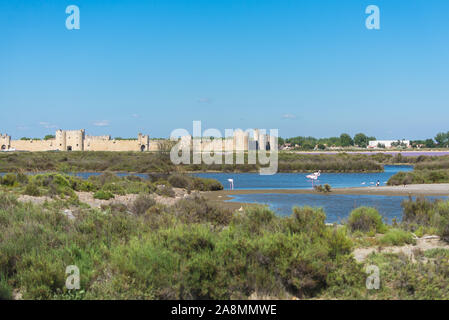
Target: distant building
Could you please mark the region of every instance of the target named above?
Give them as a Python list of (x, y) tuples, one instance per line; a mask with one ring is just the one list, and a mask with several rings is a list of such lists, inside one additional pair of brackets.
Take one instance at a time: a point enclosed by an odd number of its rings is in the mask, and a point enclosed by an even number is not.
[(390, 148), (395, 147), (395, 144), (402, 145), (408, 148), (410, 147), (410, 141), (408, 140), (374, 140), (369, 142), (368, 148), (379, 148), (379, 146), (381, 146), (386, 148)]

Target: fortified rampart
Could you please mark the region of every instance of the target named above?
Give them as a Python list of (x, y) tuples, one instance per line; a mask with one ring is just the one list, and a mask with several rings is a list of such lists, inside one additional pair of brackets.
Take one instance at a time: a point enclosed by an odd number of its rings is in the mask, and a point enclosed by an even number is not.
[[(149, 136), (139, 133), (137, 139), (111, 139), (111, 135), (95, 136), (86, 135), (84, 129), (80, 130), (57, 130), (53, 139), (43, 140), (32, 139), (20, 140), (13, 140), (6, 134), (0, 134), (0, 145), (1, 151), (64, 151), (160, 151), (162, 150), (169, 151), (174, 142), (162, 139), (150, 140)], [(199, 146), (200, 150), (204, 152), (211, 152), (219, 150), (224, 151), (234, 150), (235, 151), (243, 151), (264, 149), (270, 150), (275, 144), (277, 137), (261, 134), (258, 129), (244, 131), (239, 129), (234, 131), (233, 137), (209, 139), (204, 138), (199, 140), (194, 139), (190, 136), (184, 136), (180, 138), (180, 144), (184, 147), (189, 146), (193, 150)], [(253, 137), (250, 137), (250, 131), (253, 131)]]
[(3, 134), (0, 135), (0, 148), (4, 151), (10, 150), (25, 151), (150, 151), (150, 140), (148, 135), (143, 135), (139, 133), (137, 139), (121, 140), (117, 140), (113, 139), (109, 136), (91, 136), (85, 135), (85, 130), (58, 130), (55, 134), (55, 138), (46, 140), (37, 140), (33, 139), (27, 140), (12, 140), (10, 136)]

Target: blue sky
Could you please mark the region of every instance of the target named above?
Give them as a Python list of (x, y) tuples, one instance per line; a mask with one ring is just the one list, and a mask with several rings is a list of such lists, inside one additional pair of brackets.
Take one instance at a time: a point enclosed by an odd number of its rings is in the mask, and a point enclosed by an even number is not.
[[(53, 133), (57, 128), (71, 129), (85, 128), (89, 134), (109, 134), (113, 136), (134, 137), (140, 131), (154, 137), (167, 137), (174, 128), (185, 128), (192, 131), (192, 120), (201, 120), (204, 128), (278, 128), (281, 136), (310, 135), (320, 137), (362, 132), (381, 138), (426, 138), (449, 129), (449, 2), (444, 0), (332, 1), (238, 0), (183, 0), (134, 1), (56, 0), (0, 0), (0, 132), (6, 132), (15, 137), (38, 137)], [(72, 3), (80, 7), (81, 29), (68, 31), (65, 26), (65, 8)], [(365, 8), (371, 4), (379, 6), (381, 14), (381, 30), (365, 29)]]

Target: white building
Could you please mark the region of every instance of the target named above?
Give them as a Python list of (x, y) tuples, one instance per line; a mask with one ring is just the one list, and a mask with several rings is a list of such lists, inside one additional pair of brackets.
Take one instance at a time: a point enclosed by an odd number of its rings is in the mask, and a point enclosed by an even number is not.
[(392, 144), (395, 143), (405, 144), (407, 148), (410, 147), (410, 141), (408, 140), (376, 140), (372, 141), (369, 141), (368, 149), (369, 148), (378, 148), (379, 145), (385, 146), (385, 148), (392, 148)]

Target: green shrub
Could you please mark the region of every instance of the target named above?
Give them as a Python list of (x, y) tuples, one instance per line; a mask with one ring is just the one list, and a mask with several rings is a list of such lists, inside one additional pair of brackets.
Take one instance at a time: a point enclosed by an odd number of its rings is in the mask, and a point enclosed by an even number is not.
[(8, 193), (0, 192), (0, 209), (3, 210), (8, 210), (11, 208), (13, 208), (19, 205), (19, 203), (16, 197), (15, 196)]
[(403, 211), (403, 219), (402, 217), (403, 226), (407, 229), (413, 231), (423, 229), (434, 229), (445, 241), (449, 241), (449, 201), (443, 201), (439, 200), (431, 201), (423, 197), (419, 197), (414, 202), (411, 197), (402, 203)]
[(190, 185), (190, 180), (188, 177), (178, 174), (174, 174), (169, 177), (168, 181), (172, 187), (181, 188), (187, 189)]
[(17, 180), (20, 184), (25, 185), (29, 182), (29, 178), (28, 175), (27, 175), (23, 173), (18, 173), (17, 176)]
[(27, 185), (23, 193), (24, 194), (26, 195), (38, 197), (41, 196), (41, 193), (39, 189), (34, 183), (31, 183)]
[(326, 193), (331, 192), (331, 186), (328, 184), (323, 185), (325, 186), (321, 185), (316, 185), (314, 186), (314, 190), (318, 192), (322, 192)]
[(137, 215), (141, 215), (145, 213), (148, 209), (156, 204), (156, 202), (152, 197), (148, 195), (140, 194), (134, 201), (131, 207), (131, 211)]
[(424, 252), (424, 256), (428, 258), (436, 258), (440, 257), (444, 258), (449, 259), (449, 249), (439, 248), (435, 248), (433, 249), (427, 250)]
[(401, 246), (407, 244), (416, 244), (416, 241), (411, 233), (400, 229), (389, 229), (380, 239), (380, 243), (384, 245), (397, 246)]
[(382, 216), (379, 213), (375, 208), (365, 207), (360, 207), (353, 210), (350, 214), (347, 224), (351, 232), (359, 231), (364, 232), (375, 232), (382, 233), (386, 231), (386, 228), (382, 220)]
[(83, 181), (83, 182), (77, 185), (76, 187), (76, 191), (89, 192), (95, 191), (96, 189), (95, 185), (92, 183), (88, 181)]
[(93, 194), (95, 199), (105, 200), (109, 200), (113, 198), (114, 198), (114, 194), (110, 193), (112, 192), (101, 190), (100, 190)]
[(158, 194), (162, 196), (171, 197), (175, 197), (175, 192), (172, 187), (171, 187), (167, 185), (161, 185), (157, 187), (156, 192)]
[(8, 283), (6, 276), (0, 273), (0, 300), (12, 300), (12, 289)]
[(313, 233), (321, 235), (324, 233), (325, 227), (325, 222), (326, 216), (322, 208), (314, 208), (307, 206), (304, 207), (294, 207), (292, 216), (288, 219), (284, 220), (288, 223), (288, 228), (293, 232), (300, 232)]
[(119, 195), (125, 195), (126, 193), (125, 189), (118, 183), (114, 182), (110, 182), (112, 183), (105, 183), (102, 188), (102, 190), (107, 191), (114, 194)]
[(16, 185), (18, 183), (16, 174), (8, 173), (7, 174), (3, 176), (1, 180), (1, 184), (7, 186), (11, 187)]
[(223, 190), (223, 185), (218, 181), (214, 179), (202, 178), (197, 177), (193, 178), (193, 183), (192, 188), (193, 190), (206, 191), (214, 191)]
[(445, 169), (439, 170), (433, 169), (435, 170), (429, 170), (425, 169), (423, 170), (419, 170), (415, 169), (414, 171), (408, 172), (400, 172), (394, 175), (388, 180), (387, 185), (397, 185), (420, 184), (445, 183), (449, 183), (449, 170)]
[(194, 198), (188, 199), (182, 199), (177, 202), (171, 209), (178, 219), (184, 223), (202, 223), (207, 222), (211, 223), (215, 226), (219, 226), (228, 225), (232, 218), (232, 212), (218, 205), (210, 203), (202, 197), (195, 196)]

